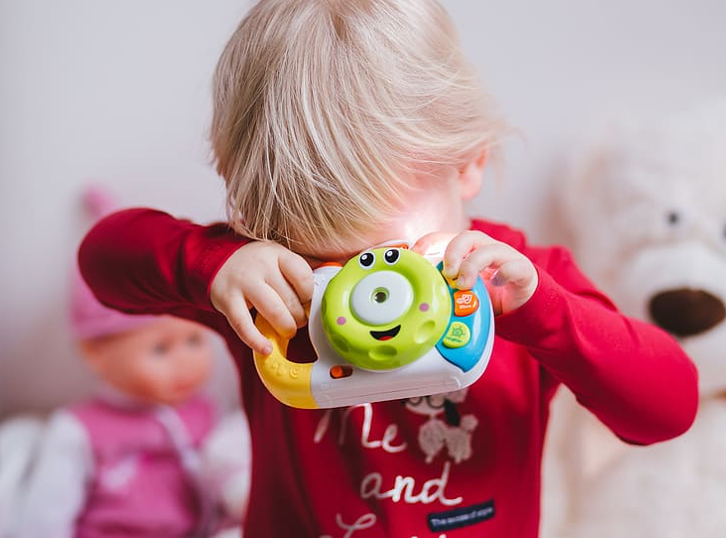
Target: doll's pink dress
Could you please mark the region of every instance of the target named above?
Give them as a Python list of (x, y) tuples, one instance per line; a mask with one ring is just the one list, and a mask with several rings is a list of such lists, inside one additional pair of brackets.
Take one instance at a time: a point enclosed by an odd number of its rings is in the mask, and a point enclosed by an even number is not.
[[(64, 538), (173, 538), (207, 536), (205, 528), (210, 522), (213, 501), (200, 479), (198, 449), (214, 424), (214, 408), (207, 398), (196, 397), (176, 407), (162, 406), (142, 406), (115, 398), (95, 399), (58, 412), (50, 421), (46, 442), (41, 451), (28, 496), (30, 516), (26, 518), (23, 537)], [(53, 501), (54, 507), (43, 502), (44, 497)]]
[(118, 536), (180, 537), (194, 534), (203, 505), (192, 469), (185, 469), (183, 460), (185, 453), (191, 454), (211, 429), (213, 415), (211, 407), (205, 399), (197, 398), (174, 409), (161, 407), (142, 410), (119, 408), (102, 401), (96, 400), (74, 407), (71, 411), (87, 430), (93, 456), (95, 472), (88, 489), (86, 506), (76, 525), (77, 538), (106, 538)]

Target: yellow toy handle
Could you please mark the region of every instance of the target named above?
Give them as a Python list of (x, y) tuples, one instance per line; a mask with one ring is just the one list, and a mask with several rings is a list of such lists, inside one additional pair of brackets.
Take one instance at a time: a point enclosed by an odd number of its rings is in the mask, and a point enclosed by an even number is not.
[(292, 407), (306, 409), (315, 409), (319, 408), (312, 395), (311, 382), (313, 363), (298, 363), (287, 360), (286, 356), (289, 340), (280, 336), (262, 316), (256, 315), (255, 324), (262, 334), (272, 342), (273, 350), (270, 355), (264, 356), (254, 352), (255, 366), (260, 377), (267, 389), (281, 402)]

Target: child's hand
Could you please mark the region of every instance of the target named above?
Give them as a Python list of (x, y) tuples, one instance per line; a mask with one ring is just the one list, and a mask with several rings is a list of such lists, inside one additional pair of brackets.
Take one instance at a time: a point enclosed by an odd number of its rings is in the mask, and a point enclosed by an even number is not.
[[(463, 289), (471, 288), (475, 283), (477, 275), (481, 274), (490, 294), (495, 315), (505, 314), (518, 308), (530, 299), (537, 287), (538, 277), (535, 267), (528, 258), (512, 247), (478, 231), (467, 231), (454, 236), (448, 244), (444, 254), (444, 275), (455, 280), (456, 287)], [(417, 241), (412, 249), (424, 254), (429, 246), (442, 239), (442, 234), (428, 234)]]
[(254, 307), (271, 325), (278, 334), (285, 337), (293, 337), (298, 329), (307, 323), (306, 313), (303, 306), (311, 300), (313, 291), (312, 270), (302, 257), (277, 244), (269, 242), (251, 242), (238, 249), (223, 265), (213, 280), (210, 290), (210, 299), (213, 306), (224, 315), (242, 341), (259, 353), (266, 355), (272, 352), (272, 345), (255, 326), (249, 310)]

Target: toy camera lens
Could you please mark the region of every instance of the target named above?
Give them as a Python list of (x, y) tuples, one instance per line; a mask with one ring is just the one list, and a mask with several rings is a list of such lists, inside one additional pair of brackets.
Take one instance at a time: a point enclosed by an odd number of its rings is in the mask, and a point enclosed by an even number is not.
[(406, 313), (412, 305), (414, 297), (414, 291), (409, 281), (401, 274), (390, 271), (381, 271), (371, 273), (356, 284), (350, 296), (350, 306), (357, 319), (367, 325), (378, 326), (390, 323), (397, 319)]
[(383, 303), (388, 299), (389, 295), (388, 290), (381, 288), (379, 288), (374, 291), (373, 300), (377, 303)]
[(398, 260), (400, 256), (400, 252), (396, 249), (390, 249), (386, 251), (384, 255), (384, 259), (387, 264), (391, 265), (395, 264)]
[(375, 255), (370, 252), (366, 252), (361, 254), (359, 258), (359, 264), (365, 269), (369, 268), (374, 265), (375, 259)]

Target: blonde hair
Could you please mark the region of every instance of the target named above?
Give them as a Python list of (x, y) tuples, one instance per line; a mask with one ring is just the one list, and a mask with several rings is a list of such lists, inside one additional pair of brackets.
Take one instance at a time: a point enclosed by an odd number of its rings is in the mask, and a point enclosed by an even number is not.
[(435, 0), (262, 0), (251, 8), (228, 42), (217, 65), (214, 80), (214, 110), (211, 139), (218, 172), (226, 180), (229, 223), (239, 233), (250, 238), (276, 241), (293, 249), (304, 245), (331, 248), (344, 247), (345, 240), (363, 234), (400, 210), (405, 192), (414, 185), (412, 177), (439, 176), (446, 167), (462, 168), (479, 152), (496, 144), (501, 126), (472, 68), (463, 57), (452, 22), (443, 7)]

